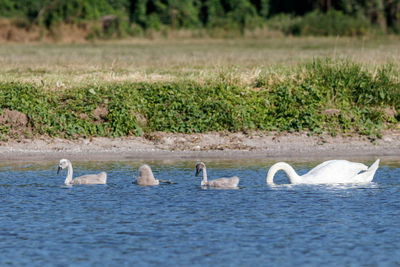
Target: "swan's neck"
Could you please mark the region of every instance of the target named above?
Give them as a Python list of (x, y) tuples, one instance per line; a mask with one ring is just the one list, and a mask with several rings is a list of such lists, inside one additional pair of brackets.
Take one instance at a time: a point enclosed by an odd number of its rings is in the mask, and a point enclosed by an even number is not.
[(280, 162), (275, 164), (269, 169), (266, 179), (266, 183), (269, 184), (274, 184), (273, 179), (275, 175), (278, 171), (283, 170), (286, 174), (291, 184), (299, 183), (300, 177), (294, 170), (290, 165), (284, 162)]
[(207, 171), (205, 167), (204, 167), (202, 171), (203, 175), (203, 179), (202, 180), (201, 185), (204, 186), (208, 184), (207, 175)]
[(67, 176), (65, 180), (65, 184), (67, 185), (71, 183), (73, 174), (73, 170), (71, 162), (68, 162), (68, 171)]

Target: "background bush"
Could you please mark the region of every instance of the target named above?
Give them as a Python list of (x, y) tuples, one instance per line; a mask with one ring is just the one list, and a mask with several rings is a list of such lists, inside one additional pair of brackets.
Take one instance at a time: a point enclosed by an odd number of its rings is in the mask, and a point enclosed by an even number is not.
[[(112, 14), (118, 17), (125, 33), (130, 34), (140, 33), (140, 29), (154, 31), (159, 31), (163, 28), (174, 29), (220, 29), (238, 31), (243, 33), (245, 29), (252, 29), (262, 26), (266, 23), (276, 29), (282, 29), (283, 33), (292, 34), (315, 35), (361, 35), (368, 31), (370, 23), (383, 32), (391, 32), (396, 33), (400, 28), (400, 2), (389, 0), (376, 0), (372, 1), (358, 0), (340, 0), (336, 1), (324, 0), (310, 0), (306, 1), (286, 0), (155, 0), (11, 0), (0, 0), (0, 17), (17, 18), (18, 25), (37, 24), (49, 28), (60, 23), (79, 23), (91, 21), (97, 21), (104, 16)], [(301, 20), (291, 18), (303, 17)], [(275, 17), (283, 13), (285, 16)], [(281, 21), (285, 25), (278, 25)], [(268, 22), (272, 18), (272, 22)]]

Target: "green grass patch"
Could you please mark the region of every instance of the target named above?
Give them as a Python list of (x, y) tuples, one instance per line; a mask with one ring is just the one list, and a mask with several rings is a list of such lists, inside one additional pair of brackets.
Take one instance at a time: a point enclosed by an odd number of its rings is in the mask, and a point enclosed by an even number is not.
[(388, 64), (371, 71), (356, 63), (324, 61), (317, 60), (293, 69), (291, 75), (274, 79), (268, 75), (261, 75), (253, 86), (241, 86), (218, 80), (205, 83), (185, 82), (172, 82), (112, 83), (74, 88), (60, 91), (45, 90), (39, 86), (29, 83), (0, 83), (0, 117), (3, 121), (0, 133), (7, 136), (12, 131), (16, 132), (21, 125), (5, 117), (6, 111), (17, 111), (26, 115), (27, 122), (25, 126), (31, 134), (68, 138), (99, 136), (111, 137), (137, 135), (158, 131), (181, 133), (202, 133), (212, 131), (280, 131), (299, 132), (306, 131), (312, 134), (330, 133), (331, 135), (353, 133), (378, 137), (383, 130), (397, 125), (400, 119), (400, 82), (395, 78), (399, 74)]

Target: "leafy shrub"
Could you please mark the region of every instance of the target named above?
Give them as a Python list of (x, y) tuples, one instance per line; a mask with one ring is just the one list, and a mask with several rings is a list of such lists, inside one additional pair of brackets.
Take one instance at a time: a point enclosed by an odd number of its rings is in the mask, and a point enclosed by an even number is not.
[(301, 35), (305, 36), (309, 35), (318, 36), (333, 36), (337, 35), (342, 36), (358, 36), (367, 34), (371, 29), (370, 23), (362, 17), (357, 17), (346, 15), (340, 11), (332, 9), (326, 13), (316, 10), (306, 14), (302, 17), (294, 17), (290, 15), (282, 14), (273, 17), (267, 21), (267, 26), (272, 29), (280, 31), (287, 35)]
[[(15, 110), (26, 114), (33, 134), (65, 137), (69, 138), (95, 136), (119, 136), (140, 135), (144, 132), (162, 131), (180, 133), (196, 133), (212, 131), (229, 131), (233, 132), (249, 130), (280, 131), (308, 131), (313, 134), (326, 132), (335, 135), (339, 133), (356, 133), (378, 137), (381, 130), (397, 124), (400, 119), (398, 115), (385, 113), (387, 109), (400, 111), (400, 84), (396, 78), (396, 74), (390, 65), (381, 67), (373, 73), (365, 69), (361, 64), (317, 60), (311, 63), (299, 66), (294, 72), (295, 79), (290, 78), (276, 81), (271, 85), (259, 82), (260, 87), (256, 90), (221, 81), (211, 82), (207, 84), (185, 83), (126, 83), (70, 89), (57, 93), (43, 90), (34, 85), (22, 83), (0, 83), (0, 109)], [(0, 133), (5, 134), (11, 129), (7, 127), (0, 127)]]
[(275, 16), (274, 16), (268, 20), (267, 21), (266, 23), (267, 27), (273, 30), (279, 31), (286, 35), (299, 35), (301, 30), (300, 29), (300, 24), (301, 18), (286, 14), (279, 14)]
[(316, 10), (307, 14), (303, 17), (301, 19), (298, 24), (299, 32), (300, 35), (306, 35), (327, 36), (331, 35), (350, 36), (354, 36), (365, 35), (370, 28), (369, 22), (361, 17), (356, 17), (344, 14), (340, 11), (332, 9), (326, 13)]

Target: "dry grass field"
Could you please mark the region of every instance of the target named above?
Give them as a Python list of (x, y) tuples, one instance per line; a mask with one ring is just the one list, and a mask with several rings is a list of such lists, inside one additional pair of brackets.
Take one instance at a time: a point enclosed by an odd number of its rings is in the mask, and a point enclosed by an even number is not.
[(299, 63), (309, 62), (317, 58), (329, 58), (333, 60), (346, 60), (359, 63), (373, 71), (375, 67), (385, 64), (393, 64), (394, 68), (399, 69), (400, 63), (400, 38), (392, 36), (379, 38), (354, 38), (332, 37), (318, 38), (312, 37), (290, 38), (219, 40), (206, 39), (168, 40), (133, 40), (102, 42), (78, 44), (44, 44), (40, 43), (18, 44), (0, 44), (0, 82), (13, 82), (20, 81), (32, 83), (43, 88), (53, 90), (124, 81), (135, 82), (146, 82), (165, 81), (169, 82), (192, 81), (200, 83), (214, 81), (220, 81), (242, 85), (252, 85), (261, 77), (272, 74), (277, 80), (291, 75), (293, 68), (297, 68)]

